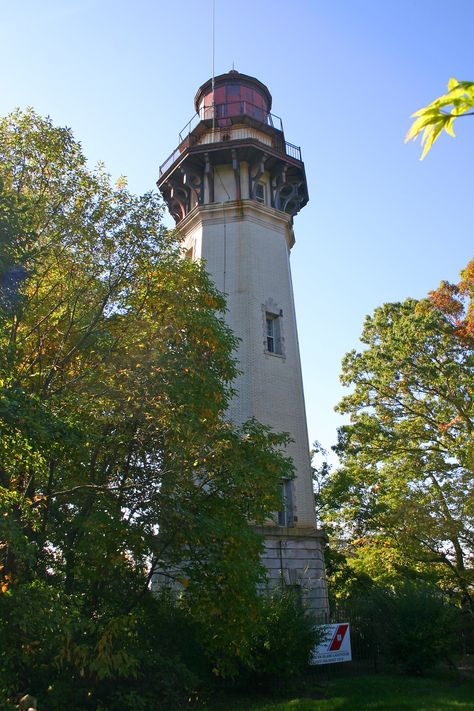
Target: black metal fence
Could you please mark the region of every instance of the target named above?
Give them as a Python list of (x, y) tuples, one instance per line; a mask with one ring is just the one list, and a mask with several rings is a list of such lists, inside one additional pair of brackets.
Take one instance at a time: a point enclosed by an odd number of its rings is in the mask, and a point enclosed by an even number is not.
[[(382, 672), (393, 668), (393, 663), (389, 662), (386, 656), (386, 648), (384, 644), (384, 627), (380, 623), (379, 619), (377, 623), (374, 615), (360, 612), (349, 606), (341, 606), (331, 610), (328, 618), (325, 622), (329, 624), (338, 623), (349, 623), (352, 661), (318, 665), (314, 665), (312, 669), (314, 674), (323, 676), (342, 675), (352, 675)], [(461, 615), (458, 629), (454, 632), (455, 642), (453, 646), (452, 655), (448, 655), (441, 663), (448, 667), (462, 669), (462, 665), (468, 663), (474, 667), (474, 620), (471, 614), (467, 613)], [(386, 620), (386, 624), (390, 625), (390, 620)]]
[(332, 610), (327, 620), (327, 624), (340, 623), (349, 623), (350, 639), (351, 643), (352, 661), (317, 665), (312, 666), (314, 674), (321, 675), (362, 674), (379, 671), (381, 663), (380, 646), (375, 621), (370, 615), (363, 615), (349, 608), (343, 606)]

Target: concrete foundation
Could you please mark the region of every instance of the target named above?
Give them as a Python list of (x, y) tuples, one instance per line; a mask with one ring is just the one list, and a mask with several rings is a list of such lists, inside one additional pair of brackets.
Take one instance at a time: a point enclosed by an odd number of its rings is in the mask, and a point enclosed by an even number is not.
[(316, 529), (289, 528), (269, 527), (256, 529), (264, 538), (264, 552), (262, 556), (262, 561), (267, 571), (267, 590), (284, 589), (291, 588), (300, 590), (306, 607), (321, 621), (325, 621), (329, 611), (324, 558), (324, 548), (327, 538), (323, 531)]

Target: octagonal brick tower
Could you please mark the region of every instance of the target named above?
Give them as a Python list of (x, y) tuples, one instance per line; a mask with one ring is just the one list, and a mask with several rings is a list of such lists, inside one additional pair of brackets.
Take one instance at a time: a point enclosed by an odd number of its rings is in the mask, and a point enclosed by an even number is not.
[(309, 607), (320, 613), (328, 612), (323, 552), (325, 537), (316, 524), (301, 370), (289, 257), (294, 243), (293, 218), (308, 201), (307, 183), (300, 149), (285, 140), (281, 120), (270, 113), (272, 98), (266, 86), (255, 78), (233, 70), (201, 85), (195, 97), (196, 114), (179, 136), (179, 146), (162, 165), (157, 184), (181, 233), (186, 258), (205, 260), (206, 268), (218, 288), (227, 295), (228, 310), (226, 320), (239, 340), (238, 360), (241, 373), (235, 385), (237, 393), (229, 409), (228, 418), (239, 424), (252, 417), (278, 431), (289, 432), (294, 441), (287, 449), (295, 465), (296, 475), (293, 480), (282, 482), (282, 507), (261, 531), (265, 539), (264, 563), (267, 569), (269, 586), (300, 586)]

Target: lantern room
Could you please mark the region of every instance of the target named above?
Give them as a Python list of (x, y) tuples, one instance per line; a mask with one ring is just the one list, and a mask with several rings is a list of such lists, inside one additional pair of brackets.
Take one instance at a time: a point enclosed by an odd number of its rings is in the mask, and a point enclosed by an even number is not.
[(236, 117), (247, 116), (263, 123), (272, 123), (270, 116), (272, 97), (266, 86), (258, 80), (250, 76), (232, 70), (228, 73), (215, 77), (214, 82), (210, 80), (200, 87), (195, 98), (195, 108), (201, 120), (214, 119), (218, 127), (225, 127), (234, 122)]

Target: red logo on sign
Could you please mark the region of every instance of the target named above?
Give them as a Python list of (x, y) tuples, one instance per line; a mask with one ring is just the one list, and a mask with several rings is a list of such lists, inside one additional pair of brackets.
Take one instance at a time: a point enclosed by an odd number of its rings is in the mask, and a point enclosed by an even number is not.
[(347, 624), (340, 624), (337, 628), (334, 635), (330, 645), (328, 651), (337, 651), (340, 649), (349, 625)]

